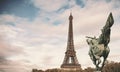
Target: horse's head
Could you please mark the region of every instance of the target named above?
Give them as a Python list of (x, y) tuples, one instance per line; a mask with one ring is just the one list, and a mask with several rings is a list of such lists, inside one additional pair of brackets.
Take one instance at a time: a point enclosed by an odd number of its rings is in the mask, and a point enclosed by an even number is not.
[(88, 45), (93, 41), (89, 38), (86, 39)]
[(90, 45), (94, 45), (95, 41), (97, 40), (96, 37), (90, 37), (86, 36), (87, 39), (86, 40), (89, 46)]

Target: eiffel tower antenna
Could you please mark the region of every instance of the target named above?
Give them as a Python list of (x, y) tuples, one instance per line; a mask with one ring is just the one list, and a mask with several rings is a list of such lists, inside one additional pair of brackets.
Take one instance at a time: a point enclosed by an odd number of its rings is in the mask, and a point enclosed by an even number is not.
[(69, 0), (69, 5), (70, 13), (72, 13), (72, 0)]

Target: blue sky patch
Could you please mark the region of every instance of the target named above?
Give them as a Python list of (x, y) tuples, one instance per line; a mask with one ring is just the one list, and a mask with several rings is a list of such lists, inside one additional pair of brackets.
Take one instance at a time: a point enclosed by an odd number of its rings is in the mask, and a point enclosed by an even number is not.
[(69, 5), (64, 5), (64, 6), (57, 10), (56, 13), (61, 13), (65, 11), (65, 10), (70, 8)]
[(30, 19), (34, 19), (34, 16), (35, 18), (39, 10), (38, 8), (34, 7), (34, 5), (29, 2), (31, 1), (25, 0), (0, 0), (0, 14), (11, 14), (21, 17), (29, 18)]
[(82, 9), (85, 5), (86, 4), (82, 1), (84, 0), (75, 0), (77, 5), (79, 5)]
[(12, 22), (7, 22), (6, 25), (15, 26), (17, 26)]
[(108, 1), (108, 3), (112, 1), (110, 0), (106, 0), (107, 3)]
[(58, 22), (58, 20), (53, 22), (54, 25), (58, 25), (62, 23), (63, 22), (59, 20)]

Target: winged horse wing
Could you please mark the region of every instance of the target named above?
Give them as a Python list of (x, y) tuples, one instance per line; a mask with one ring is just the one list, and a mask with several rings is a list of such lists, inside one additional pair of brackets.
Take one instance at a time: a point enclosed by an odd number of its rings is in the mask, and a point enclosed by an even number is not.
[(114, 23), (114, 21), (112, 13), (110, 13), (106, 22), (106, 24), (101, 31), (102, 31), (102, 34), (99, 36), (98, 41), (99, 44), (104, 44), (104, 46), (107, 46), (110, 41), (110, 38), (111, 28)]

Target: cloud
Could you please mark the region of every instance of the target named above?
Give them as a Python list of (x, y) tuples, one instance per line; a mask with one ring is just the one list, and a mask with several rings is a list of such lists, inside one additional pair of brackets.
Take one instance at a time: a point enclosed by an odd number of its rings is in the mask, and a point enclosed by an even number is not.
[[(4, 34), (1, 35), (1, 33), (0, 33), (0, 71), (7, 72), (9, 71), (9, 72), (15, 72), (15, 69), (17, 71), (17, 69), (16, 68), (18, 68), (23, 66), (20, 66), (19, 62), (16, 61), (16, 64), (15, 64), (15, 61), (11, 61), (11, 60), (9, 60), (8, 58), (13, 56), (17, 56), (17, 55), (24, 54), (23, 50), (20, 47), (17, 47), (17, 46), (12, 46), (9, 42), (6, 42), (6, 40), (4, 39), (4, 37), (2, 37)], [(15, 64), (15, 65), (14, 64)], [(17, 67), (16, 67), (17, 66)]]
[(5, 42), (5, 40), (3, 40), (3, 39), (0, 35), (0, 56), (7, 57), (11, 56), (12, 55), (22, 53), (22, 50), (21, 49), (10, 45), (9, 43)]
[(0, 65), (0, 71), (3, 72), (26, 72), (26, 71), (30, 72), (31, 70), (31, 66), (30, 65), (26, 65), (23, 61), (16, 61), (8, 60), (4, 60), (5, 63), (3, 65), (3, 61)]
[[(8, 72), (17, 72), (15, 71), (20, 72), (24, 72), (28, 69), (25, 68), (27, 68), (26, 66), (28, 65), (22, 65), (26, 63), (27, 62), (20, 60), (22, 59), (18, 60), (17, 60), (12, 59), (14, 60), (10, 59), (15, 56), (17, 56), (17, 58), (20, 58), (18, 57), (22, 55), (26, 55), (26, 54), (21, 46), (18, 46), (14, 44), (14, 41), (18, 33), (19, 32), (23, 30), (18, 28), (16, 30), (15, 28), (17, 21), (16, 19), (19, 19), (14, 17), (16, 16), (10, 15), (1, 15), (0, 18), (0, 30), (1, 28), (0, 33), (0, 71), (6, 72), (10, 71)], [(14, 23), (14, 25), (8, 24), (11, 23), (9, 22)]]
[[(62, 6), (63, 8), (66, 4), (69, 5), (67, 3), (69, 2), (66, 0), (50, 0), (46, 1), (42, 0), (32, 0), (32, 1), (36, 7), (48, 12), (55, 11), (59, 10)], [(54, 3), (54, 4), (53, 5), (53, 3)]]

